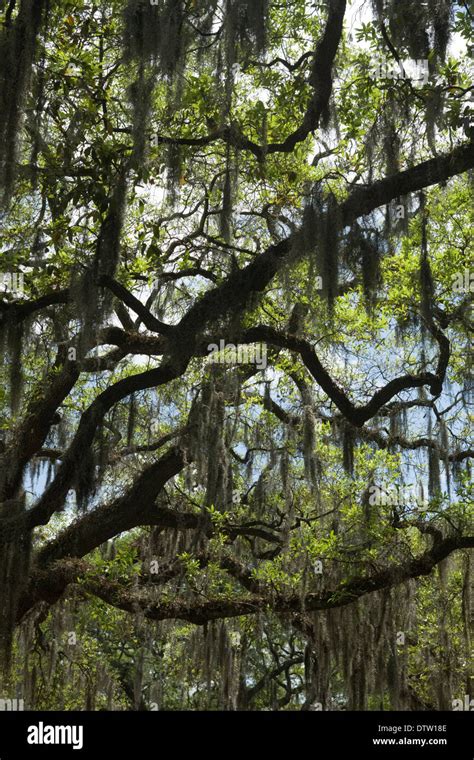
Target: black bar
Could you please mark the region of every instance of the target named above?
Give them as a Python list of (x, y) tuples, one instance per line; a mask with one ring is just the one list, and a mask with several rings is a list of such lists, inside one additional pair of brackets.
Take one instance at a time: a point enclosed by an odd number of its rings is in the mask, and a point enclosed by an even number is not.
[[(270, 752), (288, 752), (290, 757), (331, 758), (352, 757), (356, 754), (362, 757), (447, 758), (455, 760), (471, 760), (474, 756), (474, 716), (470, 711), (417, 713), (409, 712), (258, 712), (253, 713), (191, 712), (26, 712), (0, 712), (0, 760), (16, 760), (23, 757), (50, 757), (105, 758), (131, 756), (133, 760), (146, 756), (156, 758), (189, 752), (225, 758), (230, 754), (242, 753), (245, 760), (255, 757), (255, 751)], [(59, 743), (49, 744), (50, 739)]]

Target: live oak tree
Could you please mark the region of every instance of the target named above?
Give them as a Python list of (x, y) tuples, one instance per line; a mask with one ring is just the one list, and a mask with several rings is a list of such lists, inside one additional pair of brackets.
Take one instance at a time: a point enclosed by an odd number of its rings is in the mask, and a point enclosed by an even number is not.
[[(29, 707), (111, 709), (447, 709), (472, 694), (473, 556), (474, 539), (469, 405), (472, 401), (471, 312), (473, 137), (472, 10), (466, 2), (398, 0), (304, 2), (300, 0), (108, 0), (1, 0), (0, 128), (1, 242), (3, 282), (0, 317), (3, 364), (0, 403), (0, 632), (4, 698), (22, 696)], [(262, 347), (265, 363), (208, 360), (209, 346)], [(22, 293), (7, 287), (13, 274), (24, 276)], [(411, 58), (424, 76), (406, 67)]]

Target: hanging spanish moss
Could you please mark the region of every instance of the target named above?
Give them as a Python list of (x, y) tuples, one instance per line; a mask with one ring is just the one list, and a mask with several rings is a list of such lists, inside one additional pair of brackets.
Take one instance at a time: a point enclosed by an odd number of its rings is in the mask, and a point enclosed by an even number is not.
[(425, 115), (426, 131), (428, 144), (434, 155), (437, 155), (436, 140), (436, 130), (443, 127), (443, 113), (446, 99), (441, 87), (437, 86), (432, 88), (426, 97)]
[(439, 498), (441, 490), (440, 463), (440, 451), (438, 447), (438, 441), (433, 438), (433, 434), (431, 417), (431, 413), (428, 413), (428, 426), (427, 437), (436, 444), (428, 449), (428, 491), (430, 498), (434, 499)]
[(453, 5), (452, 0), (428, 0), (428, 14), (431, 21), (434, 33), (434, 37), (433, 52), (441, 61), (445, 60), (447, 48), (450, 36), (450, 25), (453, 9)]
[(17, 16), (13, 22), (6, 23), (0, 33), (0, 183), (3, 203), (8, 206), (15, 178), (24, 105), (27, 98), (31, 79), (32, 68), (34, 64), (37, 40), (43, 22), (47, 14), (48, 0), (21, 0)]
[(451, 471), (449, 457), (450, 451), (448, 429), (444, 420), (441, 417), (438, 421), (438, 448), (443, 460), (445, 476), (448, 494), (450, 494), (450, 479)]
[[(206, 36), (211, 34), (215, 25), (217, 12), (220, 0), (196, 0), (195, 6), (196, 12), (199, 16), (199, 28), (201, 35)], [(204, 53), (204, 49), (200, 48), (198, 53), (202, 54)]]
[(95, 451), (90, 447), (87, 451), (82, 453), (80, 460), (76, 465), (74, 486), (76, 494), (76, 499), (77, 507), (81, 510), (85, 510), (90, 504), (90, 500), (97, 488), (97, 464)]
[(354, 430), (350, 424), (346, 423), (343, 427), (343, 465), (346, 472), (352, 476), (354, 472), (354, 441), (355, 443)]
[(213, 506), (224, 512), (232, 502), (232, 472), (228, 450), (226, 422), (226, 409), (225, 396), (229, 389), (226, 378), (219, 372), (220, 368), (211, 366), (209, 378), (203, 385), (200, 396), (194, 402), (189, 417), (188, 426), (191, 432), (190, 449), (192, 459), (196, 467), (196, 474), (198, 482), (205, 486), (205, 497), (204, 501), (206, 506)]
[[(413, 622), (414, 610), (413, 585), (408, 583), (392, 591), (380, 592), (370, 598), (362, 599), (348, 607), (314, 613), (311, 617), (312, 623), (305, 652), (305, 679), (306, 699), (303, 709), (330, 709), (366, 710), (369, 697), (379, 697), (380, 708), (384, 709), (385, 698), (389, 700), (392, 709), (413, 709), (407, 682), (407, 653), (405, 645), (399, 643), (398, 631), (408, 631)], [(333, 673), (342, 674), (345, 696), (340, 703), (341, 684), (333, 681)]]
[(232, 225), (232, 215), (236, 190), (236, 186), (238, 174), (236, 153), (232, 146), (227, 145), (226, 152), (226, 164), (222, 194), (222, 209), (220, 217), (220, 233), (224, 240), (229, 243), (231, 239)]
[[(472, 641), (474, 634), (474, 579), (473, 568), (474, 552), (469, 550), (464, 553), (462, 572), (462, 607), (463, 629), (466, 657), (466, 662), (470, 662), (472, 654)], [(470, 672), (471, 668), (467, 668), (466, 677), (466, 693), (470, 693), (471, 681), (474, 674)]]
[(389, 432), (391, 440), (395, 441), (399, 438), (406, 438), (408, 431), (408, 422), (407, 411), (405, 407), (397, 408), (390, 414), (389, 423)]
[(208, 454), (209, 460), (207, 470), (207, 477), (205, 501), (208, 506), (212, 505), (224, 512), (229, 504), (229, 482), (228, 478), (230, 465), (226, 443), (225, 430), (225, 405), (222, 391), (216, 391), (210, 411), (211, 424), (208, 431)]
[(246, 54), (254, 53), (258, 55), (265, 50), (269, 4), (269, 0), (226, 0), (226, 11), (229, 23), (238, 42)]
[(96, 456), (98, 472), (97, 478), (99, 483), (102, 481), (106, 468), (111, 460), (111, 453), (110, 449), (111, 437), (107, 433), (104, 426), (101, 425), (97, 433), (97, 458)]
[(326, 199), (322, 198), (316, 186), (304, 208), (301, 228), (294, 241), (295, 252), (300, 252), (308, 256), (314, 256), (315, 268), (322, 279), (322, 293), (326, 298), (331, 311), (338, 291), (340, 223), (337, 201), (332, 194)]
[(433, 673), (434, 689), (437, 699), (439, 710), (448, 710), (452, 708), (452, 665), (449, 626), (449, 609), (450, 603), (447, 582), (449, 557), (447, 558), (438, 566), (439, 579), (437, 612), (438, 610), (438, 641), (439, 647), (438, 666)]
[(224, 621), (208, 623), (203, 629), (195, 631), (190, 641), (191, 663), (200, 673), (206, 687), (208, 699), (208, 709), (217, 708), (223, 710), (236, 710), (238, 706), (240, 682), (239, 676), (241, 653), (241, 638), (238, 631), (233, 631), (231, 623)]
[(392, 233), (398, 237), (404, 236), (408, 235), (411, 206), (411, 195), (406, 196), (400, 196), (390, 203), (387, 208), (386, 221), (386, 230), (387, 234)]
[(264, 52), (266, 40), (269, 0), (223, 0), (224, 20), (223, 51), (220, 46), (217, 55), (216, 73), (219, 80), (223, 73), (225, 79), (224, 94), (220, 117), (222, 123), (226, 120), (230, 113), (235, 76), (235, 69), (241, 57), (245, 60), (251, 56), (259, 56)]
[(303, 410), (303, 453), (305, 477), (312, 490), (316, 490), (318, 485), (318, 478), (320, 471), (319, 463), (316, 453), (316, 419), (311, 405), (305, 404)]
[(426, 3), (420, 3), (415, 0), (373, 0), (372, 4), (375, 14), (379, 21), (388, 23), (391, 41), (397, 50), (402, 51), (407, 48), (409, 55), (415, 59), (428, 59), (430, 53), (441, 61), (445, 60), (450, 34), (450, 23), (453, 11), (453, 0), (430, 0)]
[[(31, 542), (31, 533), (23, 531), (20, 526), (0, 536), (0, 669), (5, 673), (9, 670), (13, 632), (17, 622), (18, 606), (28, 578)], [(0, 517), (5, 518), (15, 518), (20, 519), (25, 510), (25, 494), (19, 497), (0, 504)]]
[(148, 119), (150, 113), (155, 82), (154, 71), (146, 71), (144, 63), (140, 62), (137, 77), (130, 87), (129, 95), (133, 110), (133, 127), (132, 131), (133, 145), (133, 150), (129, 165), (139, 171), (145, 157), (148, 143), (147, 138)]
[(175, 143), (172, 143), (166, 146), (165, 157), (167, 176), (166, 180), (167, 184), (167, 195), (168, 201), (173, 208), (176, 205), (179, 195), (181, 181), (183, 170), (183, 156), (181, 146)]
[(294, 241), (295, 251), (296, 255), (313, 252), (319, 235), (321, 235), (322, 213), (323, 200), (317, 187), (315, 186), (312, 191), (311, 196), (307, 199), (303, 209), (302, 223)]
[(338, 290), (339, 258), (339, 245), (340, 223), (338, 212), (338, 206), (335, 197), (331, 195), (328, 200), (327, 209), (323, 234), (316, 251), (316, 256), (319, 257), (318, 268), (321, 273), (323, 283), (323, 293), (326, 297), (331, 310)]
[(377, 294), (382, 282), (381, 267), (380, 268), (381, 258), (382, 246), (377, 233), (366, 232), (359, 224), (355, 223), (352, 227), (347, 238), (346, 255), (345, 255), (348, 265), (354, 269), (361, 266), (362, 282), (365, 306), (368, 314), (372, 314), (376, 304)]
[[(120, 252), (120, 242), (126, 205), (127, 189), (127, 181), (126, 172), (122, 169), (116, 178), (109, 205), (99, 233), (94, 264), (97, 281), (103, 276), (113, 277), (119, 262)], [(108, 296), (103, 296), (104, 303), (109, 303)]]
[(7, 348), (7, 355), (9, 366), (10, 404), (13, 414), (17, 413), (22, 394), (23, 383), (22, 360), (22, 350), (24, 334), (24, 322), (10, 324), (8, 322), (6, 326)]
[[(397, 49), (408, 48), (409, 53), (412, 58), (426, 58), (429, 52), (429, 39), (427, 29), (426, 11), (424, 4), (408, 0), (377, 0), (372, 4), (379, 20), (384, 22), (388, 21), (391, 40)], [(406, 23), (406, 18), (410, 18), (410, 24)]]
[(96, 276), (93, 267), (90, 266), (81, 270), (73, 269), (69, 291), (69, 303), (72, 314), (80, 329), (78, 344), (79, 354), (78, 358), (83, 358), (96, 343), (96, 336), (101, 322), (100, 301), (96, 281)]
[(120, 244), (126, 206), (127, 184), (126, 173), (123, 169), (119, 174), (98, 236), (94, 258), (92, 262), (81, 270), (75, 269), (72, 274), (70, 290), (70, 305), (74, 318), (78, 320), (81, 328), (78, 342), (81, 358), (96, 344), (96, 335), (104, 319), (110, 312), (113, 300), (111, 292), (103, 281), (103, 277), (114, 277), (119, 262), (120, 254)]
[(184, 23), (185, 13), (185, 4), (180, 0), (162, 0), (152, 4), (149, 0), (129, 0), (124, 13), (125, 28), (124, 35), (124, 41), (125, 53), (128, 58), (139, 61), (156, 60), (160, 68), (161, 73), (169, 77), (173, 76), (184, 63), (183, 59), (186, 49), (185, 35), (187, 27)]
[[(192, 23), (186, 23), (189, 10), (184, 2), (173, 0), (129, 0), (124, 15), (124, 44), (126, 59), (142, 62), (155, 61), (160, 73), (178, 85), (173, 97), (177, 106), (175, 94), (183, 92), (180, 84), (189, 50), (197, 51), (198, 58), (201, 62), (205, 52), (215, 61), (218, 88), (223, 71), (225, 80), (225, 92), (222, 102), (221, 122), (229, 115), (235, 76), (235, 66), (240, 56), (261, 55), (265, 49), (268, 19), (268, 0), (215, 0), (208, 1), (200, 0), (193, 4)], [(219, 20), (223, 15), (223, 33), (216, 36), (213, 46), (207, 43), (213, 27)]]
[(129, 400), (128, 412), (127, 429), (127, 447), (130, 447), (132, 444), (135, 430), (136, 422), (137, 405), (136, 402), (135, 394), (131, 393)]
[(353, 427), (345, 419), (341, 418), (335, 420), (333, 427), (335, 437), (342, 450), (342, 461), (343, 467), (346, 473), (351, 476), (353, 475), (354, 461), (354, 457), (355, 435)]
[(289, 478), (290, 470), (290, 462), (288, 446), (284, 446), (283, 450), (280, 455), (279, 464), (279, 470), (283, 491), (285, 502), (285, 507), (288, 512), (291, 507), (290, 500), (291, 502), (290, 482)]
[(387, 175), (392, 175), (398, 173), (400, 165), (399, 161), (400, 159), (400, 140), (398, 136), (397, 131), (393, 123), (388, 123), (384, 131), (384, 151), (386, 158)]
[(432, 320), (432, 311), (434, 300), (434, 285), (428, 255), (427, 226), (427, 216), (424, 193), (420, 193), (420, 200), (421, 224), (421, 242), (420, 265), (419, 273), (421, 296), (421, 313), (427, 325), (431, 324)]
[(428, 466), (429, 472), (428, 489), (430, 497), (433, 498), (439, 497), (441, 487), (439, 461), (439, 451), (436, 446), (435, 448), (430, 448), (428, 454)]
[[(42, 57), (37, 66), (32, 87), (32, 97), (34, 98), (36, 105), (31, 115), (29, 115), (28, 128), (32, 136), (32, 142), (29, 162), (31, 166), (31, 178), (33, 190), (37, 188), (37, 184), (38, 174), (36, 170), (37, 162), (40, 150), (41, 140), (41, 131), (43, 120), (43, 113), (46, 100), (45, 89), (46, 73), (45, 52)], [(41, 255), (43, 249), (40, 243), (40, 229), (38, 229), (32, 251), (35, 255)]]
[(373, 170), (375, 163), (376, 150), (378, 146), (379, 137), (377, 121), (367, 132), (364, 141), (364, 143), (366, 162), (367, 180), (370, 185), (373, 181)]

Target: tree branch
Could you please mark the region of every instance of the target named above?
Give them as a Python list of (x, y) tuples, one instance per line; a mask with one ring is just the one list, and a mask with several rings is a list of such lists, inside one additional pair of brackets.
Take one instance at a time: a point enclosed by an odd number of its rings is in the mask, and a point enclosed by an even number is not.
[[(119, 583), (100, 578), (84, 578), (81, 585), (84, 589), (109, 604), (131, 613), (141, 608), (145, 617), (152, 620), (184, 620), (193, 624), (202, 625), (212, 620), (252, 615), (270, 607), (274, 613), (284, 615), (321, 610), (338, 608), (351, 604), (363, 596), (398, 585), (412, 578), (429, 575), (435, 566), (456, 550), (474, 547), (474, 536), (445, 538), (434, 542), (433, 547), (420, 556), (403, 563), (395, 564), (370, 576), (358, 576), (322, 594), (314, 592), (307, 593), (303, 599), (300, 594), (274, 594), (270, 595), (251, 593), (238, 599), (220, 598), (201, 600), (177, 599), (173, 601), (157, 601), (146, 592), (136, 592), (134, 588), (125, 588)], [(75, 582), (84, 570), (84, 565), (72, 562), (69, 566), (67, 562), (61, 568), (63, 588), (66, 582)], [(56, 563), (56, 574), (63, 563)]]

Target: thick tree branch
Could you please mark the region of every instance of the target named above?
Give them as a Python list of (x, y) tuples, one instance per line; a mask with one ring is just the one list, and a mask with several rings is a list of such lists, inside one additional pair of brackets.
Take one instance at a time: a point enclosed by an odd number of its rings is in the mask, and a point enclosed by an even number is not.
[(1, 315), (0, 322), (0, 328), (7, 323), (19, 323), (33, 314), (50, 306), (60, 304), (67, 304), (69, 300), (69, 289), (63, 289), (51, 292), (31, 301), (12, 301), (10, 302), (0, 301), (0, 311)]
[(173, 328), (155, 317), (151, 313), (142, 302), (131, 293), (122, 285), (111, 277), (104, 275), (100, 278), (99, 283), (107, 288), (118, 298), (125, 304), (131, 308), (140, 318), (145, 326), (150, 330), (165, 335), (170, 334)]
[(242, 337), (242, 341), (251, 343), (261, 341), (293, 351), (299, 354), (310, 373), (348, 421), (356, 427), (360, 427), (377, 413), (379, 409), (389, 402), (394, 396), (404, 390), (421, 387), (425, 385), (429, 386), (433, 394), (438, 395), (443, 378), (431, 372), (425, 372), (418, 375), (407, 374), (392, 380), (383, 387), (375, 392), (369, 402), (364, 405), (356, 406), (339, 386), (331, 377), (320, 361), (312, 346), (305, 340), (278, 331), (270, 327), (261, 325), (245, 331)]
[(119, 401), (137, 391), (164, 384), (177, 377), (184, 371), (185, 367), (179, 367), (168, 365), (163, 365), (155, 369), (127, 377), (111, 386), (101, 393), (83, 414), (75, 436), (68, 450), (64, 455), (63, 460), (53, 481), (32, 509), (17, 518), (12, 518), (1, 523), (3, 530), (7, 531), (10, 523), (12, 530), (21, 524), (24, 529), (29, 530), (40, 524), (46, 524), (52, 516), (62, 505), (83, 457), (85, 452), (91, 445), (96, 431), (108, 411)]
[[(310, 592), (302, 599), (300, 594), (273, 594), (269, 596), (262, 593), (252, 593), (237, 599), (222, 598), (201, 600), (178, 599), (171, 602), (157, 601), (145, 591), (138, 592), (133, 588), (126, 589), (119, 583), (99, 578), (86, 577), (81, 584), (84, 589), (109, 604), (125, 611), (134, 612), (139, 608), (143, 611), (144, 616), (152, 620), (184, 620), (201, 626), (212, 620), (256, 614), (270, 606), (274, 613), (282, 615), (300, 614), (303, 608), (306, 612), (344, 607), (369, 594), (399, 585), (409, 579), (429, 575), (436, 565), (456, 550), (474, 547), (474, 536), (445, 538), (435, 541), (433, 547), (420, 556), (406, 562), (393, 565), (372, 575), (356, 577), (323, 594)], [(63, 589), (66, 583), (75, 582), (84, 570), (83, 563), (56, 563), (56, 578), (62, 573), (61, 581)], [(49, 576), (51, 584), (53, 579)]]
[(411, 168), (377, 181), (371, 185), (356, 188), (340, 206), (343, 223), (348, 226), (357, 218), (368, 214), (375, 209), (398, 197), (421, 190), (469, 170), (474, 167), (474, 143), (465, 143), (455, 148), (452, 152), (423, 162)]

